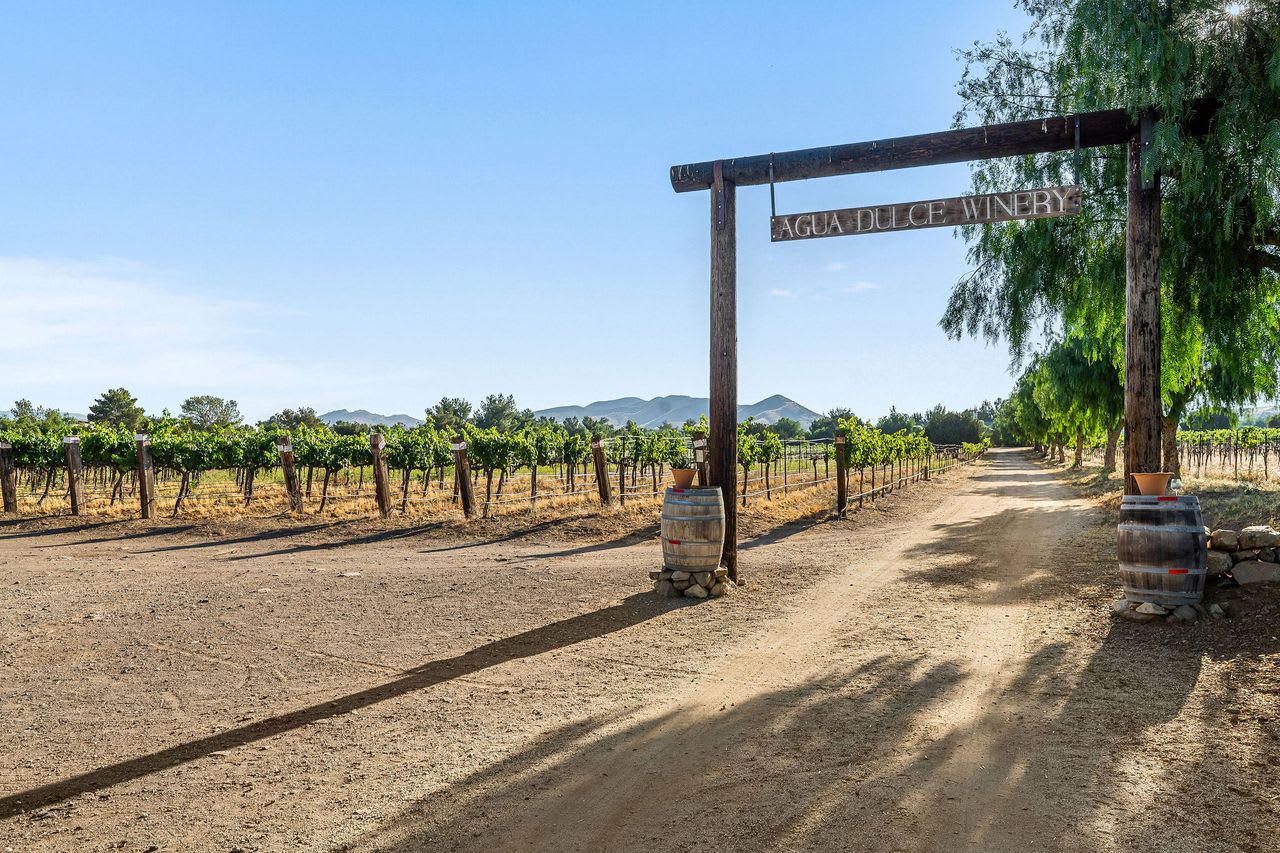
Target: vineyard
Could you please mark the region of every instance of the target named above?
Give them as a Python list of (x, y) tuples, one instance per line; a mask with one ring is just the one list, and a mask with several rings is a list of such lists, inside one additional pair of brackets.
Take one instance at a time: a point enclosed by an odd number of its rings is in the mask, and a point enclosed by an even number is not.
[[(1239, 429), (1181, 430), (1176, 433), (1177, 463), (1176, 469), (1184, 476), (1225, 479), (1240, 481), (1269, 481), (1277, 472), (1277, 466), (1280, 462), (1280, 429), (1248, 426)], [(1106, 439), (1100, 436), (1085, 442), (1086, 456), (1093, 461), (1106, 463), (1110, 454)], [(1065, 449), (1059, 446), (1058, 451), (1061, 458), (1065, 460)], [(1123, 441), (1117, 441), (1115, 446), (1123, 446)]]
[[(671, 482), (670, 468), (701, 465), (706, 422), (677, 429), (647, 430), (632, 426), (611, 437), (598, 439), (600, 459), (596, 460), (592, 435), (542, 423), (509, 432), (466, 424), (455, 447), (455, 437), (426, 424), (411, 428), (395, 426), (381, 433), (380, 453), (391, 478), (388, 490), (395, 511), (402, 515), (434, 515), (453, 512), (460, 506), (459, 447), (483, 516), (568, 503), (619, 502), (657, 499)], [(302, 512), (315, 515), (377, 512), (373, 450), (369, 436), (341, 434), (325, 427), (294, 429), (231, 427), (201, 431), (178, 419), (153, 421), (146, 438), (155, 473), (153, 500), (174, 517), (193, 512), (283, 512), (291, 508), (281, 450), (287, 446), (299, 471)], [(854, 420), (840, 422), (839, 439), (787, 440), (746, 423), (739, 427), (738, 446), (742, 505), (798, 490), (833, 485), (843, 470), (850, 500), (872, 499), (903, 484), (980, 454), (986, 445), (935, 446), (921, 433), (884, 433)], [(60, 513), (72, 508), (71, 479), (79, 477), (81, 504), (75, 513), (134, 511), (139, 493), (139, 437), (125, 426), (87, 425), (0, 430), (6, 477), (13, 485), (14, 510), (24, 513)], [(67, 449), (70, 441), (79, 449), (74, 461)]]

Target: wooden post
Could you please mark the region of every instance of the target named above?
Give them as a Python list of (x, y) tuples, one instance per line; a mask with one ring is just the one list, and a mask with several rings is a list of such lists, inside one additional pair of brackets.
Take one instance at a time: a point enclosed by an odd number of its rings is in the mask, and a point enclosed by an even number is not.
[(1159, 472), (1161, 462), (1161, 316), (1159, 271), (1160, 205), (1161, 195), (1158, 174), (1144, 182), (1143, 163), (1150, 157), (1153, 114), (1149, 109), (1141, 115), (1138, 132), (1130, 136), (1128, 152), (1128, 203), (1126, 237), (1126, 285), (1125, 370), (1125, 494), (1137, 493), (1132, 474)]
[(597, 435), (592, 437), (591, 446), (595, 476), (597, 483), (600, 502), (603, 507), (611, 503), (610, 485), (606, 459), (601, 437)]
[(65, 448), (67, 480), (71, 505), (71, 514), (78, 516), (85, 508), (83, 490), (83, 469), (81, 461), (80, 440), (79, 436), (66, 436), (63, 440)]
[(300, 480), (296, 468), (296, 462), (289, 433), (277, 438), (277, 449), (280, 457), (286, 491), (288, 495), (291, 512), (303, 513), (303, 498)]
[(845, 517), (847, 506), (847, 474), (845, 454), (846, 444), (845, 436), (837, 435), (835, 439), (835, 447), (837, 474), (837, 518)]
[(707, 455), (706, 450), (707, 444), (705, 431), (694, 431), (692, 441), (698, 488), (706, 488), (708, 484), (707, 463)]
[(16, 474), (12, 459), (11, 443), (6, 442), (0, 442), (0, 491), (3, 501), (3, 512), (8, 513), (17, 513), (16, 482)]
[(618, 484), (620, 505), (625, 507), (626, 487), (626, 480), (625, 476), (626, 468), (625, 460), (620, 460), (618, 464)]
[(454, 453), (456, 484), (461, 500), (465, 518), (471, 518), (474, 511), (473, 484), (471, 479), (465, 441), (462, 435), (456, 435), (451, 446)]
[(369, 440), (375, 484), (375, 492), (376, 500), (381, 516), (385, 518), (390, 516), (392, 505), (389, 477), (384, 453), (385, 445), (384, 436), (380, 433), (371, 433)]
[(728, 570), (729, 578), (736, 582), (739, 578), (737, 566), (737, 507), (735, 502), (737, 487), (737, 349), (736, 324), (736, 236), (735, 185), (723, 178), (722, 162), (716, 161), (710, 196), (711, 267), (710, 280), (710, 333), (709, 478), (710, 486), (721, 488), (725, 512), (724, 545), (721, 562)]
[(138, 432), (135, 436), (136, 446), (136, 466), (137, 488), (142, 519), (149, 519), (154, 516), (155, 489), (155, 468), (148, 434)]

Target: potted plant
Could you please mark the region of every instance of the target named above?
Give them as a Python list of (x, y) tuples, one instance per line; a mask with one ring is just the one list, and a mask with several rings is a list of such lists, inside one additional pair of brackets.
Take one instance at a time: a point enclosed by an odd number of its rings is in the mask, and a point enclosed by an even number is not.
[(1172, 472), (1159, 472), (1155, 473), (1133, 473), (1132, 476), (1139, 491), (1139, 494), (1147, 496), (1152, 495), (1162, 496), (1167, 494), (1169, 483), (1173, 476)]
[(687, 449), (679, 445), (672, 447), (668, 460), (675, 482), (675, 487), (679, 489), (687, 489), (691, 487), (695, 476), (695, 470), (692, 466), (692, 462)]

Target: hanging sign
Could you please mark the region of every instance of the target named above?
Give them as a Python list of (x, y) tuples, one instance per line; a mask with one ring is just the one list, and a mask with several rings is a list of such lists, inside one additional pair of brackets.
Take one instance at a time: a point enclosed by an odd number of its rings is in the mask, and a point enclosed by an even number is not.
[(771, 217), (771, 239), (775, 242), (837, 236), (846, 236), (937, 227), (972, 225), (1005, 221), (1058, 217), (1080, 214), (1082, 190), (1079, 184), (999, 193), (795, 214)]

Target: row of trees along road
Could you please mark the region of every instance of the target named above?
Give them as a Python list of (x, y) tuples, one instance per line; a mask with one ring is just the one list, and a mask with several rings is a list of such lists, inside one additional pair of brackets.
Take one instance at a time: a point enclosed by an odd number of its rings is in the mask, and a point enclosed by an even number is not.
[[(1157, 110), (1150, 168), (1162, 176), (1161, 245), (1163, 451), (1165, 469), (1178, 471), (1177, 425), (1192, 405), (1234, 408), (1276, 396), (1280, 355), (1280, 3), (1176, 3), (1126, 0), (1022, 1), (1034, 23), (1022, 43), (1003, 36), (962, 53), (967, 65), (958, 90), (964, 102), (955, 123), (995, 123), (1122, 106), (1136, 116), (1147, 106)], [(1123, 415), (1121, 389), (1125, 311), (1126, 147), (1111, 146), (1079, 152), (1079, 177), (1084, 189), (1084, 211), (1077, 217), (965, 228), (972, 268), (955, 286), (941, 325), (954, 338), (966, 333), (1006, 342), (1015, 360), (1025, 362), (1037, 341), (1049, 342), (1030, 362), (996, 422), (1007, 438), (1032, 437), (1061, 446), (1101, 429), (1114, 438)], [(1074, 182), (1073, 153), (983, 161), (973, 168), (974, 193)], [(1194, 102), (1205, 97), (1217, 105), (1208, 133), (1197, 137), (1181, 132)]]

